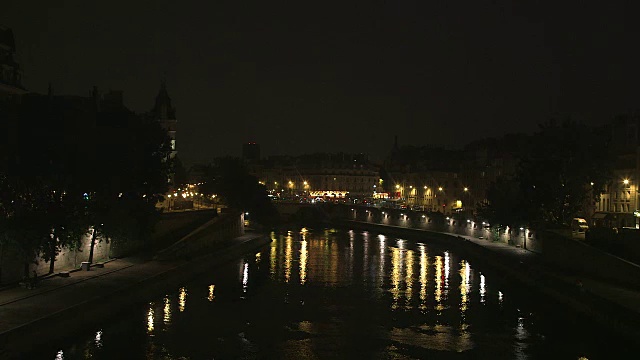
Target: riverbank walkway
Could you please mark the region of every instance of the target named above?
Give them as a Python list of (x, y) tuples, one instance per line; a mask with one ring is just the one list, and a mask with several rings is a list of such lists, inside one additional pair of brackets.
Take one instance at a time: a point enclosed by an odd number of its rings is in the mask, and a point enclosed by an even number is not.
[[(135, 257), (115, 259), (91, 267), (89, 271), (76, 270), (69, 273), (68, 277), (54, 275), (42, 278), (38, 281), (35, 288), (31, 289), (16, 286), (0, 290), (0, 359), (4, 356), (2, 347), (6, 345), (5, 336), (12, 332), (19, 331), (56, 314), (72, 308), (82, 306), (89, 302), (95, 302), (99, 306), (101, 298), (113, 294), (141, 283), (187, 264), (188, 260), (166, 261), (161, 261)], [(254, 233), (246, 233), (239, 237), (222, 242), (209, 254), (215, 258), (216, 254), (224, 254), (230, 250), (264, 237), (264, 234)]]

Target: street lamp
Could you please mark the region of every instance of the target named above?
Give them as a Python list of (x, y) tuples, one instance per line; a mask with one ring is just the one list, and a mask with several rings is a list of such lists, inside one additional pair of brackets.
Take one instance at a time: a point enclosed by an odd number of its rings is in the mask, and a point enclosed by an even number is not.
[(522, 227), (518, 228), (523, 232), (523, 247), (526, 251), (527, 248), (526, 247), (526, 231), (523, 230), (526, 230)]

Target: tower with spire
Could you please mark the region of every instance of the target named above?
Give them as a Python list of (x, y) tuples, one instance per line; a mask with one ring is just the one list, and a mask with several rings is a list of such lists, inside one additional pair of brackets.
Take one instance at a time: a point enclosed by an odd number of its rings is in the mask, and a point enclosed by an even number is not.
[(175, 114), (176, 113), (175, 109), (171, 104), (171, 99), (168, 94), (166, 87), (166, 82), (162, 79), (160, 89), (155, 99), (155, 104), (151, 111), (152, 118), (160, 123), (161, 127), (167, 132), (171, 142), (171, 149), (170, 158), (174, 158), (177, 153), (176, 142), (177, 122)]

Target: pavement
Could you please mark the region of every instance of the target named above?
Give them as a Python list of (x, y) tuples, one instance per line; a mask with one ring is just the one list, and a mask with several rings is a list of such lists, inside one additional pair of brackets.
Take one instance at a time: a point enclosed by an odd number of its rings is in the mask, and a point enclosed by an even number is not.
[[(29, 333), (25, 329), (55, 315), (77, 307), (86, 306), (88, 302), (99, 300), (110, 294), (114, 294), (173, 270), (188, 262), (184, 260), (168, 262), (132, 257), (129, 258), (115, 259), (104, 263), (102, 267), (92, 266), (89, 271), (71, 271), (68, 277), (52, 276), (39, 280), (34, 290), (17, 286), (0, 290), (0, 348), (4, 343), (3, 339), (12, 333)], [(245, 235), (220, 243), (213, 251), (213, 256), (218, 253), (225, 253), (232, 249), (245, 245), (258, 238), (262, 238), (264, 234), (252, 233), (245, 233)], [(3, 353), (0, 349), (0, 359)]]

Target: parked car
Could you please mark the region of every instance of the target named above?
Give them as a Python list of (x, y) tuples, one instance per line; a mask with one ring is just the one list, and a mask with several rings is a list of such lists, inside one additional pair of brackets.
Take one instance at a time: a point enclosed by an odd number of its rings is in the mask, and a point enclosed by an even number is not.
[(589, 228), (587, 221), (583, 218), (574, 218), (571, 223), (571, 229), (573, 232), (577, 232), (582, 233), (588, 230)]

